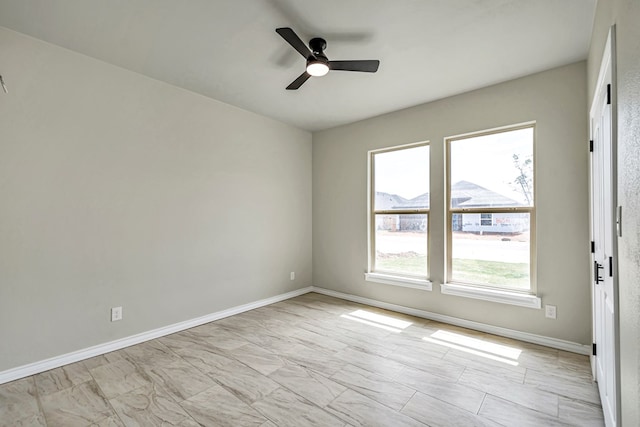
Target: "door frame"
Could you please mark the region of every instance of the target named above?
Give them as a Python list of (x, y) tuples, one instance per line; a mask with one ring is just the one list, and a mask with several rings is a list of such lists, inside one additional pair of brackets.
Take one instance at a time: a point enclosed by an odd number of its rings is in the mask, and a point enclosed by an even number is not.
[[(615, 225), (621, 221), (618, 217), (617, 190), (617, 88), (616, 76), (617, 72), (616, 61), (616, 38), (615, 25), (610, 27), (602, 58), (589, 116), (589, 123), (590, 139), (593, 140), (593, 124), (592, 119), (598, 106), (599, 94), (606, 89), (606, 85), (610, 84), (611, 124), (611, 213), (612, 222), (610, 230), (612, 237), (614, 312), (614, 359), (615, 367), (614, 371), (616, 424), (620, 424), (621, 417), (620, 398), (620, 367), (619, 314), (618, 277), (618, 244), (619, 228)], [(596, 344), (596, 316), (594, 274), (593, 268), (590, 268), (590, 286), (592, 301), (592, 335), (593, 343)], [(592, 188), (593, 184), (592, 167), (593, 159), (590, 154), (589, 187), (590, 239), (593, 243), (594, 236)], [(596, 379), (596, 356), (592, 354), (590, 358), (593, 377)], [(591, 265), (593, 265), (594, 257), (591, 253)], [(610, 74), (610, 83), (605, 78)]]

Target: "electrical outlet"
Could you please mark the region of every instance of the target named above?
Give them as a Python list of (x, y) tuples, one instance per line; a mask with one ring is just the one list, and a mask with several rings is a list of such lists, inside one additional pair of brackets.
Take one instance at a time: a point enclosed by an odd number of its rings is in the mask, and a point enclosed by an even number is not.
[(111, 308), (111, 320), (112, 322), (122, 320), (123, 315), (122, 312), (122, 307), (115, 307)]
[(557, 310), (556, 306), (550, 305), (545, 305), (545, 317), (547, 318), (556, 319), (556, 310)]
[(291, 272), (290, 275), (290, 280), (295, 280), (295, 272)]

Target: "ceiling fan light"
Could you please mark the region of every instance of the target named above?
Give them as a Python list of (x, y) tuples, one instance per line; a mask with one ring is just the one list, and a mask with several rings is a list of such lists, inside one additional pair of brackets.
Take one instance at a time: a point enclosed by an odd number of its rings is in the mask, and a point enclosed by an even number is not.
[(329, 66), (325, 63), (320, 61), (317, 61), (313, 62), (309, 62), (307, 65), (306, 69), (307, 73), (311, 75), (312, 76), (316, 76), (317, 77), (326, 75), (329, 71)]

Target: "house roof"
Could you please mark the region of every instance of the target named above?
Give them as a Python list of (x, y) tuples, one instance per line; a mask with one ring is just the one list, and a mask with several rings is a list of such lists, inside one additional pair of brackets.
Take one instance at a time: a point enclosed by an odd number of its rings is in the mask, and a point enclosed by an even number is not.
[[(522, 203), (503, 195), (471, 182), (465, 181), (459, 181), (452, 186), (452, 207), (457, 208), (486, 207), (506, 207), (523, 206)], [(429, 208), (429, 193), (425, 193), (410, 199), (406, 199), (398, 195), (381, 192), (376, 192), (376, 209), (386, 210), (401, 209), (420, 209)]]
[(452, 187), (452, 192), (451, 197), (452, 203), (452, 207), (456, 208), (479, 207), (489, 207), (522, 206), (522, 204), (510, 198), (485, 188), (477, 184), (466, 181), (461, 181), (456, 183)]

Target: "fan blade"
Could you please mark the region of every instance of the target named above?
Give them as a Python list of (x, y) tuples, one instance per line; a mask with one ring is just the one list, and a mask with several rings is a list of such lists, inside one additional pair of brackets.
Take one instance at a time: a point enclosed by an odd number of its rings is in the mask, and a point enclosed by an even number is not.
[(305, 71), (288, 86), (285, 88), (288, 90), (296, 90), (312, 76)]
[(331, 70), (351, 71), (366, 72), (375, 73), (378, 69), (380, 61), (378, 60), (353, 60), (349, 61), (329, 61), (329, 66)]
[(276, 32), (306, 59), (313, 57), (312, 53), (306, 45), (291, 28), (285, 27), (281, 28), (277, 28)]

